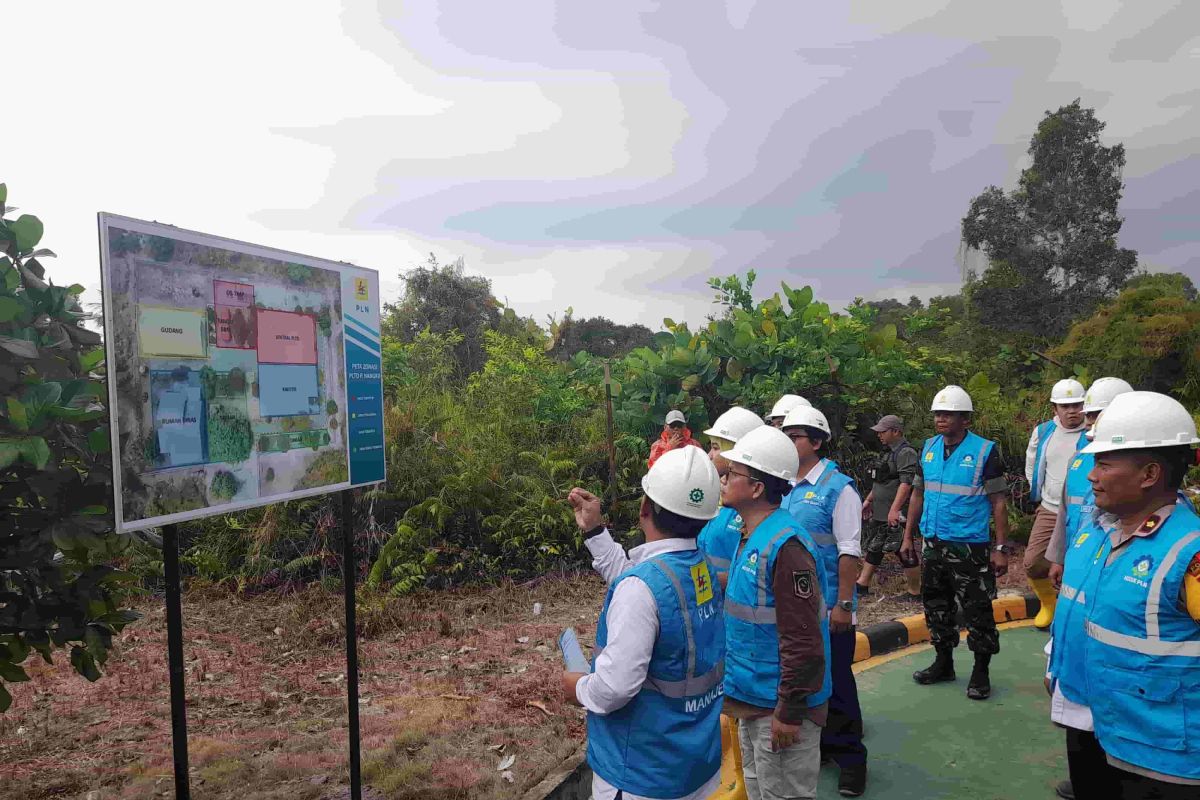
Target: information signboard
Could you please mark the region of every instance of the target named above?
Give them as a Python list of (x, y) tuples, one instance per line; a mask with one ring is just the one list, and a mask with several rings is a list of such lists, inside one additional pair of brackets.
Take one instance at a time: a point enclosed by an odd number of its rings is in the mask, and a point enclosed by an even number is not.
[(116, 525), (120, 531), (137, 530), (281, 501), (381, 482), (385, 477), (378, 276), (376, 271), (104, 213), (99, 215), (110, 408), (112, 412)]

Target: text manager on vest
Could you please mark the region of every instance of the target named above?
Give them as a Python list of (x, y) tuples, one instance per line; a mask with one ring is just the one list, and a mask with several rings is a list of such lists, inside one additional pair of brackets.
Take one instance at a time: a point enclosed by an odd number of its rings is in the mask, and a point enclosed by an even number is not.
[(720, 722), (725, 645), (722, 593), (695, 541), (699, 530), (717, 514), (720, 485), (716, 470), (703, 449), (687, 447), (663, 453), (643, 479), (639, 523), (647, 541), (626, 556), (602, 524), (599, 498), (579, 488), (573, 489), (568, 497), (590, 550), (606, 558), (600, 569), (609, 586), (597, 628), (591, 673), (564, 672), (562, 680), (566, 699), (587, 709), (588, 763), (593, 772), (593, 800), (643, 800), (704, 800), (716, 790), (720, 778), (721, 744)]

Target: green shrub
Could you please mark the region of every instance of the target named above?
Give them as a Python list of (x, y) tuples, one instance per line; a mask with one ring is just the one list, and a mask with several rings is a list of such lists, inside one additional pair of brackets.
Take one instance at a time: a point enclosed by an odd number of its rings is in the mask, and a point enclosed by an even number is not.
[(0, 713), (12, 703), (4, 682), (28, 680), (22, 664), (34, 650), (49, 663), (56, 648), (69, 648), (72, 667), (90, 681), (99, 679), (115, 634), (139, 615), (122, 607), (130, 575), (107, 564), (130, 545), (130, 538), (115, 536), (109, 503), (112, 481), (100, 335), (81, 326), (84, 316), (77, 300), (83, 286), (54, 286), (40, 261), (54, 253), (38, 247), (44, 229), (36, 216), (7, 217), (7, 187), (0, 183), (0, 501), (5, 511), (0, 543)]

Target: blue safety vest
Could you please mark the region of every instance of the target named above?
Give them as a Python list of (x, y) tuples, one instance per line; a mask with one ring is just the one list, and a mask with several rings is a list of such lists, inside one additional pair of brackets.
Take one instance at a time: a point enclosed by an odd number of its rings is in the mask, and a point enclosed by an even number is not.
[(1097, 737), (1108, 756), (1156, 773), (1190, 779), (1200, 779), (1200, 736), (1196, 729), (1196, 709), (1200, 708), (1200, 626), (1180, 605), (1181, 588), (1188, 567), (1200, 551), (1200, 516), (1188, 505), (1178, 503), (1156, 532), (1133, 538), (1117, 552), (1111, 564), (1096, 566), (1101, 572), (1094, 592), (1088, 595), (1084, 663), (1089, 698)]
[[(1035, 455), (1033, 474), (1030, 486), (1030, 497), (1033, 502), (1041, 502), (1045, 480), (1045, 463), (1046, 457), (1045, 448), (1058, 426), (1055, 418), (1042, 423), (1037, 426), (1038, 440)], [(1086, 438), (1086, 430), (1080, 431), (1076, 446), (1076, 452), (1089, 443)]]
[(814, 542), (784, 510), (778, 509), (759, 524), (749, 539), (741, 543), (732, 566), (725, 598), (726, 630), (726, 666), (725, 691), (730, 697), (755, 706), (772, 709), (776, 706), (781, 672), (773, 579), (776, 559), (780, 548), (790, 539), (797, 539), (813, 556), (817, 566), (814, 576), (802, 576), (794, 576), (797, 585), (782, 588), (802, 594), (813, 589), (812, 580), (819, 587), (824, 604), (819, 615), (825, 654), (825, 673), (821, 690), (807, 698), (807, 705), (814, 708), (829, 699), (832, 687), (830, 666), (827, 603), (830, 591)]
[(697, 544), (713, 569), (717, 579), (723, 582), (727, 579), (731, 562), (741, 539), (742, 519), (733, 507), (722, 507), (719, 511), (717, 517), (709, 521), (698, 535)]
[[(823, 459), (821, 463), (824, 469), (814, 485), (805, 479), (796, 484), (784, 499), (781, 508), (789, 513), (811, 537), (818, 549), (817, 559), (824, 569), (827, 582), (836, 593), (838, 582), (838, 567), (839, 555), (837, 539), (833, 531), (833, 511), (844, 487), (855, 485), (853, 479), (839, 471), (836, 463)], [(838, 597), (826, 596), (826, 603), (831, 607)], [(853, 600), (857, 604), (857, 592)]]
[(985, 464), (994, 447), (994, 443), (968, 431), (964, 439), (952, 453), (949, 461), (945, 461), (943, 436), (937, 435), (927, 440), (923, 446), (921, 462), (923, 481), (924, 504), (920, 524), (923, 538), (955, 542), (977, 543), (989, 541), (990, 502), (984, 490), (982, 475)]
[(1068, 545), (1076, 533), (1095, 510), (1095, 496), (1088, 476), (1095, 464), (1095, 454), (1083, 453), (1076, 453), (1069, 466), (1065, 482), (1065, 489), (1062, 510), (1064, 517), (1064, 524)]
[(1095, 595), (1097, 582), (1102, 571), (1101, 567), (1111, 551), (1110, 529), (1101, 525), (1099, 519), (1089, 514), (1073, 533), (1068, 529), (1062, 582), (1052, 627), (1053, 644), (1049, 671), (1063, 695), (1072, 702), (1081, 705), (1088, 705), (1088, 695), (1085, 674), (1085, 628), (1088, 600)]
[(587, 713), (588, 765), (608, 783), (628, 793), (655, 798), (675, 798), (694, 792), (719, 771), (721, 758), (720, 716), (724, 665), (725, 633), (721, 587), (712, 580), (705, 557), (697, 549), (663, 554), (629, 568), (610, 584), (596, 633), (596, 658), (607, 644), (607, 613), (615, 590), (622, 581), (634, 575), (648, 586), (657, 604), (659, 628), (643, 686), (629, 703), (608, 715)]

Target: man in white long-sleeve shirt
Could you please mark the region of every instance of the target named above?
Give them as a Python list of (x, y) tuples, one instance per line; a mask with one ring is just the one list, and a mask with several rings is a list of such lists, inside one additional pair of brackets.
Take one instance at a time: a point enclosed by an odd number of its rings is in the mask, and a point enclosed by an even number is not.
[(1030, 486), (1030, 498), (1039, 504), (1034, 518), (1024, 556), (1024, 567), (1031, 587), (1039, 599), (1041, 608), (1033, 623), (1040, 629), (1048, 628), (1053, 620), (1057, 594), (1049, 578), (1050, 565), (1045, 555), (1059, 515), (1063, 487), (1069, 465), (1079, 449), (1086, 444), (1083, 408), (1085, 391), (1081, 383), (1071, 378), (1057, 381), (1051, 392), (1051, 402), (1055, 409), (1055, 417), (1038, 425), (1032, 433), (1027, 450), (1025, 474)]
[(715, 468), (702, 449), (685, 448), (664, 453), (642, 480), (644, 495), (639, 512), (646, 543), (624, 555), (601, 522), (600, 499), (581, 489), (573, 489), (569, 498), (597, 570), (610, 586), (597, 629), (592, 673), (564, 672), (563, 693), (588, 711), (588, 762), (594, 773), (592, 793), (594, 800), (665, 798), (672, 800), (702, 800), (714, 792), (719, 784), (721, 753), (720, 717), (725, 644), (722, 593), (695, 541), (706, 521), (716, 516), (721, 485)]

